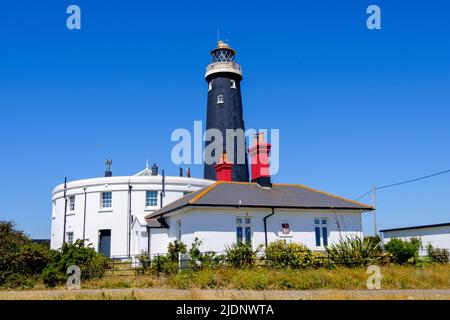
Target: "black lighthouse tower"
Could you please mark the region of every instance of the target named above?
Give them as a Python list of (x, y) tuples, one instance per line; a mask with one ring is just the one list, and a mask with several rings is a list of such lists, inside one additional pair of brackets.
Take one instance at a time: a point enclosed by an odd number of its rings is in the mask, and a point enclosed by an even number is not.
[[(208, 83), (207, 116), (206, 129), (217, 129), (221, 131), (223, 137), (224, 149), (226, 145), (226, 129), (241, 129), (245, 132), (243, 117), (243, 113), (240, 84), (242, 77), (242, 70), (240, 65), (235, 62), (235, 50), (225, 43), (219, 40), (217, 47), (211, 51), (212, 62), (207, 66), (206, 71), (205, 78)], [(234, 138), (234, 157), (232, 169), (232, 181), (249, 182), (248, 162), (244, 136), (244, 146), (238, 146), (238, 139)], [(204, 164), (204, 179), (216, 180), (215, 164)], [(242, 155), (239, 162), (238, 151), (238, 147), (240, 147), (239, 151), (245, 155), (244, 163), (242, 163)], [(205, 147), (212, 142), (206, 141)]]

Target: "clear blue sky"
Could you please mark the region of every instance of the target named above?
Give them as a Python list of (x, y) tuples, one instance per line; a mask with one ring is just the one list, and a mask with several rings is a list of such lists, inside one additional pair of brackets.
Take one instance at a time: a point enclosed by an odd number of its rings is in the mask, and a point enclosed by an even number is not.
[[(0, 13), (0, 219), (11, 219), (34, 238), (50, 238), (51, 190), (67, 176), (71, 180), (103, 175), (105, 157), (113, 158), (113, 175), (130, 175), (142, 169), (146, 159), (157, 161), (167, 174), (177, 174), (177, 169), (170, 161), (171, 133), (175, 128), (192, 128), (194, 120), (205, 120), (207, 85), (204, 79), (204, 69), (209, 60), (209, 50), (216, 45), (216, 29), (238, 51), (237, 59), (244, 69), (243, 98), (246, 126), (256, 128), (279, 128), (281, 140), (280, 171), (273, 179), (277, 182), (299, 183), (354, 199), (374, 185), (382, 185), (450, 169), (450, 41), (449, 1), (260, 1), (252, 3), (245, 1), (62, 1), (1, 1)], [(450, 174), (395, 188), (380, 190), (378, 194), (379, 227), (383, 228), (450, 221)], [(371, 4), (380, 5), (382, 12), (382, 31), (369, 31), (366, 27), (366, 7)], [(82, 13), (82, 31), (69, 31), (66, 27), (66, 7), (71, 4), (80, 5)], [(364, 219), (365, 231), (371, 232), (371, 218), (367, 213)], [(202, 176), (202, 166), (193, 166), (193, 176)]]

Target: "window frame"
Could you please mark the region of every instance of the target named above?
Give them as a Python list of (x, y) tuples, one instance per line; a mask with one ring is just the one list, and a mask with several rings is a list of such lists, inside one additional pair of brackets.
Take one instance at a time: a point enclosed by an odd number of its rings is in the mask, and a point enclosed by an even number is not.
[[(156, 190), (146, 190), (145, 199), (145, 207), (148, 208), (157, 207), (158, 205), (158, 191)], [(149, 197), (150, 194), (155, 196), (152, 197), (152, 196)]]
[(252, 232), (253, 234), (252, 225), (252, 218), (248, 216), (246, 216), (242, 217), (238, 216), (235, 221), (236, 227), (236, 241), (237, 243), (245, 241), (246, 244), (252, 245), (253, 237)]
[(223, 94), (219, 94), (218, 96), (217, 94), (217, 104), (224, 104), (224, 96)]
[(315, 243), (317, 248), (324, 248), (329, 245), (329, 235), (328, 222), (328, 218), (319, 217), (315, 217), (314, 220), (314, 229)]
[(68, 207), (68, 211), (70, 212), (74, 212), (75, 210), (75, 195), (71, 195), (70, 197), (69, 195)]
[[(102, 191), (100, 197), (100, 205), (101, 209), (112, 209), (112, 203), (113, 199), (112, 195), (112, 191)], [(110, 198), (109, 199), (105, 199), (105, 194), (109, 194), (110, 196)], [(108, 200), (109, 204), (109, 206), (105, 206), (105, 204)]]
[(69, 244), (73, 244), (74, 242), (74, 233), (73, 231), (70, 231), (66, 232), (66, 242)]
[(234, 79), (230, 79), (230, 88), (233, 89), (237, 89), (236, 81)]

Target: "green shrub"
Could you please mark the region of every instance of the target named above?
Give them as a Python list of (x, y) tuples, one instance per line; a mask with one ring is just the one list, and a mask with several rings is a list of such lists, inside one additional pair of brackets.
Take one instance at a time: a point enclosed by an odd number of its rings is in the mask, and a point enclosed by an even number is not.
[(191, 246), (188, 252), (191, 260), (189, 264), (189, 268), (193, 269), (197, 269), (203, 267), (215, 267), (221, 264), (225, 260), (225, 256), (221, 255), (217, 255), (214, 251), (206, 252), (201, 252), (200, 247), (203, 242), (196, 237), (195, 237), (194, 241)]
[(172, 256), (166, 255), (158, 255), (156, 256), (155, 256), (152, 262), (152, 268), (153, 272), (158, 273), (162, 273), (173, 274), (178, 272), (179, 268), (179, 264), (178, 259), (174, 261)]
[(144, 274), (150, 269), (151, 265), (151, 259), (149, 255), (147, 253), (143, 253), (137, 257), (138, 259), (139, 265), (137, 268), (137, 272), (140, 274)]
[(419, 252), (421, 245), (421, 240), (413, 237), (409, 241), (395, 238), (391, 239), (388, 243), (385, 244), (384, 249), (392, 254), (395, 262), (399, 264), (414, 263), (418, 261)]
[(54, 265), (50, 265), (44, 269), (42, 273), (42, 279), (44, 284), (48, 287), (52, 288), (60, 284), (64, 283), (67, 279), (67, 275), (58, 266)]
[(37, 277), (16, 273), (11, 273), (6, 279), (4, 285), (4, 287), (9, 288), (19, 288), (26, 289), (33, 288)]
[(449, 254), (448, 250), (444, 249), (434, 248), (431, 244), (427, 244), (427, 252), (430, 262), (435, 263), (448, 263), (449, 261)]
[(178, 242), (176, 239), (173, 243), (169, 243), (168, 248), (168, 255), (170, 260), (173, 261), (178, 261), (179, 259), (179, 253), (184, 254), (187, 252), (186, 247), (186, 245), (182, 242)]
[(50, 287), (53, 287), (64, 282), (67, 277), (66, 273), (69, 266), (74, 265), (78, 266), (80, 268), (82, 280), (97, 279), (103, 276), (107, 268), (108, 259), (101, 254), (96, 252), (92, 247), (84, 245), (83, 241), (78, 240), (73, 244), (64, 244), (60, 251), (52, 250), (50, 252), (50, 261), (43, 271), (43, 279), (45, 284)]
[(373, 238), (367, 238), (361, 239), (361, 237), (356, 236), (354, 237), (347, 237), (334, 244), (327, 246), (326, 249), (330, 262), (339, 265), (343, 265), (349, 267), (365, 266), (378, 263), (381, 259), (382, 255), (382, 250), (379, 239)]
[(16, 287), (28, 288), (32, 287), (37, 277), (49, 261), (49, 249), (44, 245), (32, 243), (31, 239), (21, 231), (16, 230), (13, 222), (0, 221), (0, 286), (11, 288)]
[(262, 247), (260, 244), (254, 251), (250, 244), (246, 242), (237, 242), (239, 243), (234, 243), (230, 246), (226, 246), (226, 260), (227, 264), (236, 267), (244, 267), (253, 266), (256, 262), (258, 254)]
[(15, 267), (15, 260), (17, 256), (17, 252), (21, 249), (21, 247), (28, 244), (32, 241), (21, 231), (16, 230), (13, 222), (7, 221), (0, 221), (0, 286), (6, 286), (10, 287), (12, 282), (8, 280), (16, 272)]
[(49, 251), (46, 247), (40, 244), (33, 243), (29, 243), (24, 245), (14, 254), (12, 263), (12, 267), (15, 273), (32, 276), (33, 275), (39, 275), (45, 267), (49, 261), (50, 256)]
[(301, 244), (292, 242), (288, 243), (284, 240), (277, 240), (277, 241), (270, 243), (265, 250), (266, 258), (269, 264), (270, 265), (276, 268), (280, 268), (289, 267), (298, 268), (307, 267), (311, 265), (312, 253), (310, 249), (305, 246)]
[(311, 256), (310, 265), (311, 267), (316, 268), (330, 267), (330, 265), (328, 257), (326, 253), (315, 251), (317, 252), (312, 252)]

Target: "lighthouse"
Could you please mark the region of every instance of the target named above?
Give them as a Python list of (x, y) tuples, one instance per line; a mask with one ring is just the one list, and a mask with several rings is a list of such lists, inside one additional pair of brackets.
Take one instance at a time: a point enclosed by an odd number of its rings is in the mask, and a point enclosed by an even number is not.
[[(205, 78), (208, 84), (207, 115), (206, 129), (218, 129), (222, 134), (224, 147), (224, 151), (227, 143), (233, 143), (234, 147), (234, 155), (232, 165), (231, 181), (249, 182), (248, 162), (244, 138), (244, 145), (238, 143), (238, 139), (234, 136), (232, 141), (227, 141), (226, 129), (230, 129), (234, 130), (241, 129), (245, 131), (244, 125), (240, 83), (242, 79), (242, 71), (241, 67), (235, 60), (236, 51), (222, 41), (218, 41), (217, 47), (211, 51), (211, 63), (207, 66), (206, 71)], [(207, 164), (205, 161), (204, 170), (204, 178), (213, 180), (217, 179), (216, 175), (215, 164)], [(212, 141), (206, 141), (205, 148), (209, 145)]]

